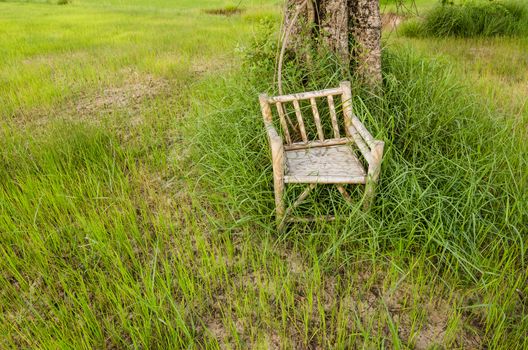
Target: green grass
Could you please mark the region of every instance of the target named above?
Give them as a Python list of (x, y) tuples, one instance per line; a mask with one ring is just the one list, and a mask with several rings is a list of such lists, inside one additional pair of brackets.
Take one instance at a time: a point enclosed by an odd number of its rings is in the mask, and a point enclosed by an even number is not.
[(423, 54), (431, 56), (451, 67), (460, 80), (468, 80), (473, 86), (473, 90), (478, 92), (485, 98), (489, 100), (512, 120), (515, 121), (519, 130), (524, 129), (528, 122), (528, 101), (526, 91), (526, 83), (528, 79), (528, 57), (524, 54), (528, 48), (528, 37), (499, 38), (440, 38), (433, 40), (425, 38), (408, 38), (394, 35), (386, 41), (389, 47), (411, 46)]
[(227, 19), (222, 16), (213, 16), (202, 13), (202, 9), (213, 7), (214, 2), (205, 2), (199, 7), (192, 7), (190, 2), (181, 4), (177, 7), (169, 7), (167, 2), (158, 7), (139, 2), (120, 6), (118, 1), (105, 5), (81, 2), (63, 6), (54, 6), (47, 4), (3, 3), (1, 34), (3, 38), (0, 62), (2, 69), (0, 76), (0, 114), (5, 115), (23, 114), (36, 109), (46, 110), (58, 105), (63, 105), (82, 94), (99, 94), (107, 87), (124, 85), (130, 77), (130, 69), (141, 76), (148, 74), (168, 80), (176, 76), (179, 80), (192, 79), (193, 71), (203, 71), (215, 64), (219, 67), (225, 67), (228, 56), (232, 56), (234, 43), (247, 33), (251, 25), (258, 22), (260, 17), (269, 15), (270, 6), (266, 6), (258, 12), (250, 9), (242, 16)]
[[(528, 179), (521, 169), (526, 168), (525, 147), (520, 132), (512, 137), (512, 121), (459, 82), (454, 71), (441, 63), (429, 62), (407, 50), (399, 50), (385, 58), (386, 91), (382, 98), (359, 93), (356, 98), (357, 112), (377, 135), (388, 143), (377, 204), (370, 214), (362, 214), (360, 204), (348, 206), (336, 191), (321, 191), (302, 212), (313, 211), (318, 214), (337, 213), (339, 220), (334, 224), (319, 223), (314, 226), (294, 225), (283, 240), (316, 254), (317, 267), (344, 278), (358, 269), (357, 260), (370, 267), (388, 261), (392, 276), (385, 280), (388, 295), (398, 289), (398, 279), (404, 282), (415, 260), (429, 279), (417, 278), (410, 290), (440, 288), (434, 298), (449, 299), (451, 313), (444, 319), (446, 323), (454, 322), (452, 333), (438, 341), (447, 346), (473, 347), (477, 344), (499, 345), (515, 339), (511, 344), (523, 343), (528, 319), (515, 292), (505, 298), (502, 290), (506, 286), (525, 290), (526, 220), (526, 187)], [(251, 64), (250, 71), (256, 72), (256, 79), (244, 86), (239, 78), (218, 84), (208, 81), (206, 96), (215, 96), (221, 102), (213, 107), (210, 113), (192, 119), (192, 130), (198, 151), (195, 159), (205, 174), (203, 182), (223, 194), (217, 198), (218, 211), (231, 213), (221, 225), (237, 222), (244, 227), (247, 221), (257, 228), (274, 226), (270, 214), (273, 209), (270, 161), (257, 105), (251, 103), (258, 91), (263, 91), (270, 86), (262, 83), (265, 70), (262, 64), (266, 50), (273, 57), (274, 48), (260, 42), (249, 50), (259, 49), (257, 64)], [(321, 63), (301, 76), (296, 65), (285, 84), (291, 92), (334, 85), (343, 77), (331, 76), (336, 70), (331, 60), (315, 59)], [(405, 306), (408, 318), (392, 324), (393, 312), (377, 315), (376, 319), (386, 330), (395, 327), (396, 338), (408, 345), (414, 342), (401, 337), (410, 327), (431, 327), (426, 320), (435, 316), (434, 310), (427, 310), (425, 320), (418, 315), (421, 301), (411, 298), (416, 304)], [(384, 341), (391, 341), (391, 333), (381, 332), (360, 314), (358, 328), (365, 327), (367, 336), (361, 335), (336, 344), (358, 344), (382, 346)], [(321, 343), (329, 335), (324, 332), (317, 338)], [(460, 295), (473, 294), (471, 302)], [(478, 334), (476, 343), (472, 343), (474, 333)], [(348, 331), (352, 334), (359, 329), (354, 327)], [(454, 310), (465, 310), (461, 315)], [(299, 81), (309, 82), (299, 86)]]
[[(494, 105), (516, 122), (518, 130), (525, 128), (528, 116), (528, 101), (525, 87), (528, 80), (527, 57), (525, 53), (528, 48), (528, 32), (522, 30), (522, 23), (513, 24), (520, 30), (516, 35), (487, 37), (480, 35), (475, 35), (470, 37), (440, 36), (429, 37), (425, 35), (424, 22), (420, 17), (408, 16), (406, 20), (395, 30), (385, 33), (385, 42), (387, 47), (412, 46), (423, 54), (441, 61), (452, 67), (461, 80), (469, 80), (476, 91), (492, 101)], [(500, 2), (514, 8), (515, 6), (526, 13), (526, 7), (520, 2)], [(418, 3), (418, 13), (427, 15), (429, 10), (426, 3)], [(465, 5), (474, 7), (474, 2)], [(441, 13), (443, 7), (438, 7)]]
[[(0, 162), (0, 348), (310, 348), (399, 348), (431, 346), (525, 348), (528, 319), (526, 310), (527, 180), (526, 176), (525, 113), (519, 106), (517, 119), (505, 113), (506, 96), (489, 101), (460, 81), (476, 72), (460, 73), (473, 56), (449, 56), (467, 45), (453, 38), (437, 44), (419, 38), (408, 41), (415, 49), (392, 47), (384, 57), (386, 93), (380, 98), (356, 88), (356, 112), (376, 135), (387, 141), (387, 153), (375, 206), (369, 214), (343, 201), (332, 189), (321, 189), (302, 210), (338, 213), (338, 222), (292, 226), (284, 235), (275, 231), (270, 161), (257, 101), (260, 91), (273, 91), (271, 69), (276, 49), (266, 33), (253, 38), (258, 22), (278, 24), (278, 4), (257, 1), (244, 3), (245, 12), (230, 17), (210, 15), (203, 10), (228, 8), (237, 4), (223, 1), (132, 1), (77, 1), (67, 4), (0, 2)], [(286, 67), (285, 89), (317, 88), (338, 83), (334, 62), (323, 55), (316, 66), (302, 71), (290, 62)], [(493, 51), (481, 79), (522, 75), (523, 67), (503, 68), (500, 41), (470, 42)], [(443, 60), (422, 56), (433, 44), (444, 50)], [(513, 39), (504, 45), (518, 45)]]
[(500, 35), (507, 36), (528, 34), (528, 6), (523, 2), (514, 0), (510, 1), (484, 1), (476, 0), (459, 4), (439, 5), (427, 12), (422, 22), (413, 22), (403, 27), (402, 32), (408, 36), (424, 36), (443, 37), (454, 36), (458, 37), (495, 36)]

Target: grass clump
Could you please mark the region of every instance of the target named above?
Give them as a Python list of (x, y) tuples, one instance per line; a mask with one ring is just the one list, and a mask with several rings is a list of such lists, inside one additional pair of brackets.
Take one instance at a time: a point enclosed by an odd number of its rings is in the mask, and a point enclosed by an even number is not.
[(208, 14), (214, 15), (231, 16), (241, 14), (244, 10), (238, 6), (233, 5), (229, 5), (222, 8), (207, 9), (203, 11)]
[(528, 13), (528, 8), (527, 4), (516, 1), (489, 1), (485, 2), (477, 1), (471, 1), (460, 4), (451, 3), (436, 7), (427, 13), (423, 21), (413, 21), (403, 26), (402, 30), (404, 35), (411, 36), (426, 36), (443, 37), (447, 36), (464, 37), (472, 37), (481, 36), (485, 37), (503, 35), (507, 36), (518, 35), (524, 35), (527, 33)]

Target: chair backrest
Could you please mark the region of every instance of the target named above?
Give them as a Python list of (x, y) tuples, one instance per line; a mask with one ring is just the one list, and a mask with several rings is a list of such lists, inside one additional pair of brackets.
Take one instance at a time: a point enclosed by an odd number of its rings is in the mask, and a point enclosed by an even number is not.
[[(352, 98), (350, 82), (344, 81), (336, 88), (271, 97), (264, 94), (259, 96), (264, 122), (273, 123), (273, 114), (277, 115), (281, 131), (286, 145), (291, 147), (315, 144), (327, 143), (331, 140), (335, 142), (344, 141), (350, 137), (349, 130), (352, 123), (353, 114), (352, 109)], [(311, 110), (312, 118), (304, 119), (302, 111)]]

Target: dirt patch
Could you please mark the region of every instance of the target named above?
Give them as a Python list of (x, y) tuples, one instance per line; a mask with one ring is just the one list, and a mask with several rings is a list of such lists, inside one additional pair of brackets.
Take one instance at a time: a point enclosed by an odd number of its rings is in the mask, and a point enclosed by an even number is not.
[[(126, 73), (128, 77), (124, 84), (118, 87), (105, 88), (101, 93), (81, 98), (76, 105), (77, 112), (82, 116), (103, 112), (107, 112), (117, 108), (126, 108), (135, 109), (144, 100), (158, 95), (168, 87), (168, 82), (163, 79), (155, 77), (149, 74), (143, 75), (135, 71), (131, 70)], [(140, 121), (133, 121), (137, 124)]]
[(213, 15), (228, 16), (239, 15), (245, 10), (238, 7), (232, 7), (218, 8), (212, 9), (208, 9), (204, 10), (205, 13)]
[(139, 163), (136, 176), (130, 180), (134, 187), (138, 196), (137, 200), (147, 205), (150, 212), (154, 215), (162, 214), (169, 217), (173, 216), (177, 212), (179, 203), (189, 203), (190, 199), (186, 193), (178, 190), (181, 186), (171, 175), (154, 172), (144, 165)]
[[(409, 283), (402, 282), (396, 289), (388, 289), (383, 287), (386, 283), (383, 276), (377, 276), (372, 280), (368, 272), (364, 272), (359, 275), (356, 283), (367, 286), (371, 284), (370, 288), (343, 298), (343, 304), (360, 318), (362, 325), (368, 326), (374, 320), (379, 320), (388, 317), (394, 322), (400, 340), (409, 347), (418, 350), (422, 349), (441, 348), (447, 345), (457, 348), (470, 349), (480, 348), (482, 340), (478, 334), (468, 329), (468, 325), (471, 323), (468, 317), (457, 315), (453, 306), (453, 302), (436, 295), (434, 299), (430, 299), (427, 295), (434, 294), (431, 290), (421, 295), (412, 294), (416, 287)], [(371, 329), (374, 336), (381, 336), (391, 340), (391, 331), (386, 327), (380, 327), (374, 322)], [(354, 325), (349, 325), (352, 330)], [(328, 284), (325, 288), (329, 288)]]
[(385, 30), (391, 31), (397, 28), (405, 19), (405, 17), (396, 13), (391, 12), (387, 12), (389, 13), (382, 14), (382, 30), (387, 31)]
[[(422, 306), (425, 313), (424, 317), (425, 319), (420, 330), (412, 336), (411, 331), (414, 323), (401, 304), (394, 304), (388, 303), (388, 308), (392, 318), (399, 324), (398, 330), (400, 338), (405, 340), (409, 343), (413, 344), (415, 349), (419, 350), (437, 346), (442, 346), (447, 334), (446, 332), (450, 317), (451, 311), (444, 299), (435, 304), (427, 304)], [(400, 303), (401, 300), (396, 299), (396, 303)], [(464, 337), (463, 343), (467, 343)], [(464, 344), (466, 349), (468, 344)]]
[(280, 256), (282, 257), (286, 263), (288, 267), (288, 270), (295, 274), (301, 274), (307, 271), (308, 270), (308, 266), (302, 256), (298, 253), (294, 251), (292, 251), (288, 253), (282, 252), (284, 254)]
[(271, 330), (267, 335), (265, 344), (267, 349), (276, 350), (282, 349), (283, 347), (283, 343), (279, 335), (273, 330)]
[(468, 52), (473, 59), (488, 59), (488, 60), (492, 59), (495, 54), (496, 54), (494, 49), (493, 49), (489, 47), (481, 46), (479, 47), (470, 47), (468, 51)]
[(229, 333), (226, 328), (221, 321), (222, 320), (216, 319), (211, 319), (206, 322), (207, 331), (221, 344), (229, 337)]

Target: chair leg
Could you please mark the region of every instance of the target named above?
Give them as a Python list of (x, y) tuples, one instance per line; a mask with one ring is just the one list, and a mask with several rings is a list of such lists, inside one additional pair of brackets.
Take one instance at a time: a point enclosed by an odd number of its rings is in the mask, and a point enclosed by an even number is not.
[(285, 210), (284, 215), (285, 218), (291, 214), (292, 210), (296, 208), (305, 201), (307, 197), (311, 190), (315, 189), (316, 184), (310, 184), (301, 194), (291, 206)]
[(283, 177), (275, 177), (274, 180), (274, 193), (275, 197), (276, 215), (276, 220), (277, 224), (281, 225), (283, 221), (285, 213), (285, 207), (283, 198), (284, 196), (284, 182), (282, 178)]
[(314, 189), (316, 185), (317, 184), (310, 184), (301, 194), (294, 203), (292, 209), (296, 208), (305, 201), (310, 191)]
[(350, 203), (352, 202), (352, 198), (351, 197), (343, 185), (336, 185), (339, 191), (345, 199), (346, 201)]
[(365, 188), (363, 203), (363, 208), (364, 210), (368, 210), (372, 204), (374, 199), (375, 190), (376, 186), (376, 182), (371, 179), (368, 179)]
[[(310, 184), (301, 194), (296, 200), (291, 207), (290, 207), (285, 210), (284, 209), (284, 201), (281, 201), (282, 206), (283, 204), (282, 210), (282, 214), (279, 219), (279, 215), (277, 215), (277, 219), (279, 230), (281, 232), (284, 227), (285, 223), (288, 221), (287, 217), (291, 214), (292, 210), (296, 208), (305, 201), (309, 194), (311, 190), (315, 188), (316, 184)], [(277, 196), (276, 198), (276, 206), (277, 204)]]
[(368, 210), (373, 203), (375, 191), (379, 177), (381, 166), (381, 161), (383, 153), (384, 147), (384, 143), (381, 141), (376, 141), (375, 145), (372, 149), (372, 156), (374, 161), (371, 163), (369, 163), (368, 175), (366, 184), (365, 188), (364, 201), (364, 205), (363, 203), (364, 210)]

